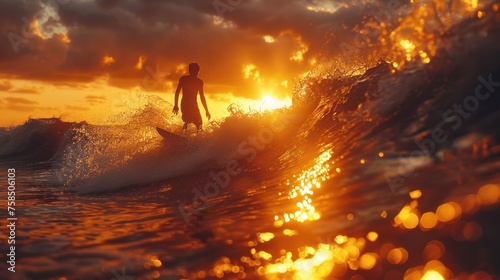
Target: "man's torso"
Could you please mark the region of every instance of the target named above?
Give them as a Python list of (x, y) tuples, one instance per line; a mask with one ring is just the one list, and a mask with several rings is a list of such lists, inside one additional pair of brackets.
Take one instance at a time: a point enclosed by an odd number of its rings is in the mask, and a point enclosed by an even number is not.
[(181, 103), (185, 105), (188, 105), (197, 106), (197, 96), (198, 92), (201, 90), (203, 84), (202, 80), (195, 76), (183, 76), (180, 82), (182, 86), (182, 91), (183, 93)]

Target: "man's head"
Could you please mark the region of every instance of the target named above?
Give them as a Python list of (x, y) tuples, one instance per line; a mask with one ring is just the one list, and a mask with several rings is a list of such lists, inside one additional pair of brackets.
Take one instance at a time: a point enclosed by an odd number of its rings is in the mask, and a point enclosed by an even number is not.
[(189, 64), (189, 71), (190, 75), (194, 75), (195, 76), (199, 73), (200, 69), (199, 65), (196, 63), (193, 63)]

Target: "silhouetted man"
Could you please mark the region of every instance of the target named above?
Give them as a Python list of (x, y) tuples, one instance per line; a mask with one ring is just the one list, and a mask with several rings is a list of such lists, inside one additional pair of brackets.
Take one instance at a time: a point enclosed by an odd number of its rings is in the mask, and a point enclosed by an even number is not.
[(172, 113), (177, 114), (179, 110), (178, 103), (179, 93), (182, 88), (181, 110), (182, 114), (182, 120), (184, 121), (183, 132), (186, 132), (189, 123), (194, 123), (196, 126), (199, 133), (202, 129), (202, 120), (198, 106), (197, 99), (198, 92), (200, 95), (201, 102), (206, 112), (206, 117), (210, 120), (211, 116), (208, 109), (203, 89), (203, 81), (197, 77), (200, 69), (199, 65), (196, 63), (191, 63), (189, 66), (189, 74), (180, 78), (178, 84), (175, 94), (175, 105)]

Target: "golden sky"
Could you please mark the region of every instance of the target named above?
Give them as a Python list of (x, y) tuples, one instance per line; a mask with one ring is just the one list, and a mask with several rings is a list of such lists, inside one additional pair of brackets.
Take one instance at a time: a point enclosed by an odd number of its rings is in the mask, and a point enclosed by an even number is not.
[(157, 95), (171, 103), (178, 79), (185, 74), (189, 63), (195, 61), (201, 66), (199, 77), (204, 80), (209, 107), (215, 116), (227, 115), (226, 107), (232, 103), (260, 100), (267, 95), (280, 100), (290, 98), (294, 82), (311, 69), (325, 45), (325, 39), (334, 29), (340, 32), (347, 19), (359, 17), (358, 8), (348, 7), (340, 1), (288, 0), (174, 0), (170, 1), (150, 0), (80, 0), (20, 1), (0, 0), (0, 24), (3, 38), (0, 45), (0, 127), (23, 123), (29, 117), (61, 117), (65, 120), (101, 123), (111, 114), (128, 108), (130, 100), (138, 99), (130, 95)]

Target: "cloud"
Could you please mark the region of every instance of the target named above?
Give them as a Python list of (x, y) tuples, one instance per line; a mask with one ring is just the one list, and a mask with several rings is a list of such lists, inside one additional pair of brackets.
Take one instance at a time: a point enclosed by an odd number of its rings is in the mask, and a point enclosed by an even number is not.
[(91, 109), (88, 107), (78, 106), (66, 105), (65, 108), (72, 111), (87, 111)]
[(30, 112), (34, 111), (39, 103), (35, 101), (29, 100), (24, 98), (12, 97), (7, 97), (2, 99), (3, 108), (6, 110), (20, 111), (25, 112)]
[(30, 100), (24, 98), (10, 97), (6, 97), (8, 98), (3, 98), (3, 100), (7, 101), (8, 104), (13, 104), (30, 105), (34, 105), (38, 104), (38, 102)]
[(224, 102), (230, 104), (233, 102), (229, 96), (227, 95), (219, 94), (215, 94), (211, 96), (212, 99), (217, 101)]
[(12, 88), (12, 84), (8, 81), (3, 81), (1, 82), (0, 83), (0, 91), (8, 91)]
[(105, 96), (87, 95), (89, 96), (85, 96), (85, 100), (92, 105), (105, 103), (107, 99)]
[(22, 87), (20, 88), (14, 88), (9, 90), (10, 93), (30, 94), (40, 94), (41, 92), (40, 90), (34, 87)]
[(107, 9), (115, 7), (121, 0), (96, 0), (96, 3), (101, 7), (105, 9)]
[(18, 86), (14, 84), (10, 81), (6, 80), (7, 81), (0, 81), (0, 91), (2, 91), (6, 93), (10, 93), (29, 94), (39, 94), (43, 91), (43, 87), (39, 86), (23, 86), (25, 85)]
[(3, 110), (7, 110), (17, 112), (32, 112), (36, 111), (43, 112), (49, 112), (53, 114), (55, 112), (60, 112), (60, 108), (56, 107), (46, 106), (42, 106), (39, 102), (31, 100), (25, 98), (13, 97), (7, 97), (0, 100), (0, 108)]

